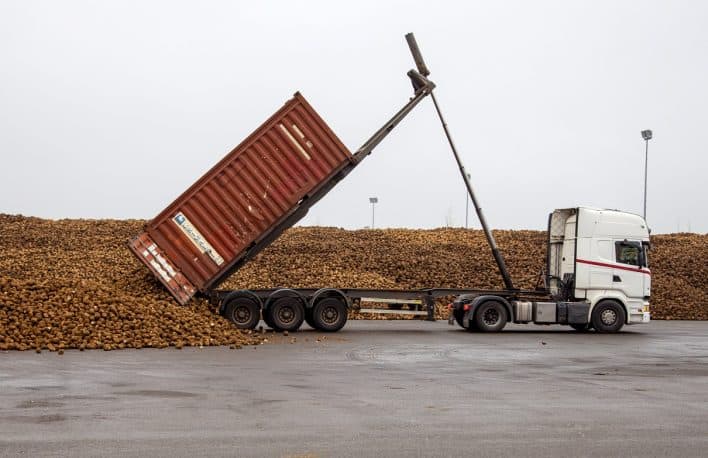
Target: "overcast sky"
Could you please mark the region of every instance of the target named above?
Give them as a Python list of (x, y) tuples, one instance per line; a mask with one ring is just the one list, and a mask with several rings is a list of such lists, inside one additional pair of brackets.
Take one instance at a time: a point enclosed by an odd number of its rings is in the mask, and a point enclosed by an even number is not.
[[(405, 73), (413, 65), (403, 36), (413, 30), (437, 85), (436, 93), (491, 227), (544, 229), (551, 209), (584, 205), (642, 213), (644, 162), (643, 128), (655, 131), (649, 146), (649, 182), (647, 219), (654, 232), (708, 232), (708, 137), (708, 1), (523, 1), (453, 2), (379, 1), (187, 2), (165, 1), (1, 1), (0, 17), (0, 212), (55, 218), (152, 218), (299, 89), (353, 152), (413, 93)], [(425, 100), (361, 165), (311, 210), (301, 224), (360, 228), (371, 224), (370, 196), (377, 196), (376, 227), (432, 227), (465, 225), (465, 190), (430, 100)], [(470, 207), (470, 227), (479, 227)]]

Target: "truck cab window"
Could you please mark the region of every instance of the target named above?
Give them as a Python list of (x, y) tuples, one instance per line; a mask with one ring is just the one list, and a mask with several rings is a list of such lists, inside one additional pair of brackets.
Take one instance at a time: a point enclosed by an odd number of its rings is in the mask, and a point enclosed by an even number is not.
[(633, 244), (628, 242), (616, 242), (616, 262), (640, 267), (640, 248), (637, 244)]

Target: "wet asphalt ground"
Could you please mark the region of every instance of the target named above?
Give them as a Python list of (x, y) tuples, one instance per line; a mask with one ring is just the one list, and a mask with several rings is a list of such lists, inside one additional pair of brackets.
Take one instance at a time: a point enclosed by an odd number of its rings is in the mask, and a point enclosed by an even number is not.
[(510, 326), (501, 334), (471, 334), (443, 322), (401, 321), (362, 321), (349, 323), (340, 333), (325, 335), (308, 329), (288, 337), (272, 336), (268, 344), (236, 351), (223, 347), (152, 350), (94, 351), (57, 353), (0, 352), (0, 456), (379, 456), (708, 456), (708, 322), (659, 322), (627, 328), (617, 335), (581, 334), (564, 327)]

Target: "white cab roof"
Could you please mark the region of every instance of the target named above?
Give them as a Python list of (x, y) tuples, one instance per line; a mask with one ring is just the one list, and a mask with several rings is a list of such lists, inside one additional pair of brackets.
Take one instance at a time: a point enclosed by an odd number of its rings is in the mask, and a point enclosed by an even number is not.
[(578, 237), (608, 237), (612, 238), (642, 240), (649, 241), (649, 231), (646, 222), (642, 216), (617, 210), (602, 209), (587, 207), (578, 207)]

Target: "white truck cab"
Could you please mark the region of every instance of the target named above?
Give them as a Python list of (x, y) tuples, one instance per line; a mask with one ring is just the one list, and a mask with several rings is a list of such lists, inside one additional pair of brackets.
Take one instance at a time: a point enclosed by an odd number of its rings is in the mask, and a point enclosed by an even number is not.
[(522, 324), (531, 323), (543, 325), (558, 324), (568, 325), (579, 331), (593, 329), (605, 333), (618, 332), (625, 324), (646, 323), (650, 321), (649, 306), (651, 275), (648, 265), (649, 231), (645, 220), (637, 215), (615, 210), (607, 210), (583, 207), (554, 210), (549, 216), (546, 275), (546, 286), (540, 293), (509, 289), (497, 292), (471, 292), (458, 295), (450, 306), (450, 324), (456, 322), (462, 327), (471, 331), (495, 332), (503, 329), (508, 320)]
[(641, 216), (625, 212), (584, 207), (554, 210), (549, 217), (547, 262), (548, 284), (551, 295), (565, 300), (586, 302), (590, 305), (588, 322), (593, 323), (593, 313), (598, 304), (615, 303), (622, 307), (622, 316), (617, 317), (617, 310), (608, 309), (602, 311), (606, 323), (618, 318), (624, 318), (624, 324), (646, 323), (650, 321), (649, 303), (651, 282), (651, 274), (648, 262), (648, 250), (650, 245), (649, 230), (645, 221)]

